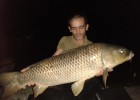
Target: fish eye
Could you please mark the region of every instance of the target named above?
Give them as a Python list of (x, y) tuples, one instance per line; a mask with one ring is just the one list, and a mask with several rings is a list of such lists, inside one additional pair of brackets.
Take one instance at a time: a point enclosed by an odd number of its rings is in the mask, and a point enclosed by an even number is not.
[(121, 54), (124, 53), (124, 49), (119, 49), (119, 51)]

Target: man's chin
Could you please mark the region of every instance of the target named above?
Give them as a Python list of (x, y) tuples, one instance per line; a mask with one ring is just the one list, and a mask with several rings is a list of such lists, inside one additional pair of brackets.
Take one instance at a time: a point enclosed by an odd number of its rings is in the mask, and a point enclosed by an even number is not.
[(82, 40), (84, 38), (82, 37), (76, 37), (76, 40)]

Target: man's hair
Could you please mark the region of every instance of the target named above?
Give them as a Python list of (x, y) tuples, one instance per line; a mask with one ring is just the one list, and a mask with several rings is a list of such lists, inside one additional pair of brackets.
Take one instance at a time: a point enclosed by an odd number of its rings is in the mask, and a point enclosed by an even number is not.
[(87, 17), (84, 12), (75, 12), (71, 14), (68, 18), (68, 26), (70, 26), (70, 23), (72, 19), (83, 18), (85, 20), (85, 24), (89, 23), (88, 22)]

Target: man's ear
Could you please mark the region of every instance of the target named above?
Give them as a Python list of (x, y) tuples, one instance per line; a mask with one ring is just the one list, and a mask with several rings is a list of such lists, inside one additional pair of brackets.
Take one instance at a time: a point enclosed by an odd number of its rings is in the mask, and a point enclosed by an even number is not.
[(86, 32), (88, 30), (89, 26), (89, 24), (86, 24)]
[(68, 28), (71, 33), (71, 29), (69, 25)]

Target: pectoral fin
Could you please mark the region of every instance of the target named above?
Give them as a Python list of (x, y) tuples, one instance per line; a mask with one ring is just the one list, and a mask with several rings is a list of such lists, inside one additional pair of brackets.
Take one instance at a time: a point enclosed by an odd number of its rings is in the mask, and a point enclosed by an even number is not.
[(76, 96), (81, 92), (84, 86), (85, 80), (80, 80), (80, 81), (73, 83), (71, 87), (72, 89), (73, 94)]
[(48, 86), (46, 86), (38, 84), (33, 88), (34, 92), (34, 97), (35, 99), (38, 95), (43, 93)]
[(108, 75), (108, 70), (110, 69), (106, 68), (104, 71), (103, 76), (103, 80), (104, 86), (106, 89), (106, 83)]

